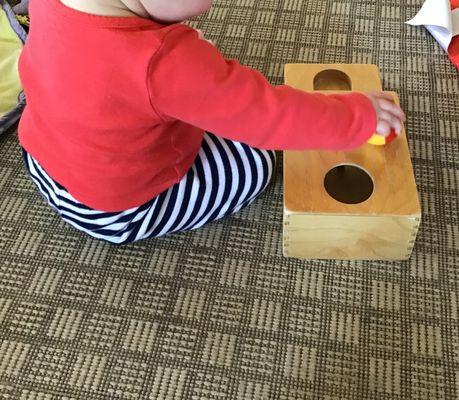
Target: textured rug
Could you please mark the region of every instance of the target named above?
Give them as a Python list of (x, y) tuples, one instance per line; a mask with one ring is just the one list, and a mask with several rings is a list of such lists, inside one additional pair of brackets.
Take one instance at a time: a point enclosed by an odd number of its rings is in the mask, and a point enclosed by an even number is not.
[(137, 399), (162, 400), (308, 400), (354, 400), (459, 399), (459, 288), (458, 171), (459, 89), (457, 72), (427, 31), (402, 24), (416, 13), (422, 0), (218, 0), (207, 14), (193, 22), (227, 54), (263, 71), (273, 83), (282, 83), (283, 65), (288, 62), (375, 63), (381, 68), (385, 89), (398, 92), (408, 116), (407, 126), (410, 148), (423, 209), (423, 220), (412, 258), (405, 262), (358, 262), (302, 261), (282, 258), (281, 246), (282, 202), (282, 172), (279, 166), (276, 180), (258, 201), (242, 213), (194, 232), (117, 248), (86, 237), (65, 224), (45, 205), (24, 172), (15, 131), (0, 137), (0, 399), (68, 400)]

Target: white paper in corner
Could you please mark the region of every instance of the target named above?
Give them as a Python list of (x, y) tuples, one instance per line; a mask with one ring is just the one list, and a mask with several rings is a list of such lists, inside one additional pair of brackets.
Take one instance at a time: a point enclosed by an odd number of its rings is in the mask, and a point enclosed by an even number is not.
[(425, 26), (432, 35), (446, 52), (453, 37), (459, 34), (459, 9), (451, 11), (450, 0), (426, 0), (419, 12), (414, 18), (405, 23), (416, 26)]

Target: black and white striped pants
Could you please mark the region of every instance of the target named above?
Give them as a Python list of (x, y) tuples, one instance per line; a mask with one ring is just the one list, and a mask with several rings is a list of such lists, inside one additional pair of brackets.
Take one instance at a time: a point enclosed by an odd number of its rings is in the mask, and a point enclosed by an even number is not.
[(117, 244), (133, 242), (142, 239), (195, 229), (236, 212), (251, 203), (267, 186), (272, 176), (275, 164), (275, 152), (256, 149), (244, 144), (220, 138), (206, 132), (199, 153), (192, 167), (181, 181), (143, 205), (119, 212), (106, 212), (92, 209), (80, 203), (59, 184), (51, 179), (35, 159), (24, 151), (25, 163), (33, 181), (48, 203), (68, 223), (94, 237)]

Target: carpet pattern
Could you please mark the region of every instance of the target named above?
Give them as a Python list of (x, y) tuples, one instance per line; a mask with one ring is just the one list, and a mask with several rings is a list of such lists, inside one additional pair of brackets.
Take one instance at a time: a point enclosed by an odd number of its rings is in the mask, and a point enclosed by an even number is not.
[(302, 261), (283, 258), (281, 242), (282, 212), (282, 168), (279, 164), (276, 179), (259, 201), (237, 215), (194, 232), (117, 247), (91, 239), (64, 224), (46, 205), (27, 178), (14, 131), (0, 137), (0, 399), (62, 400), (142, 399), (155, 400), (362, 400), (434, 400), (459, 398), (459, 275), (458, 167), (459, 96), (458, 73), (427, 31), (402, 24), (418, 11), (422, 0), (217, 0), (207, 15), (190, 22), (213, 39), (226, 55), (264, 72), (273, 83), (282, 83), (285, 62), (332, 63), (375, 63), (380, 67), (385, 89), (397, 91), (408, 116), (407, 131), (423, 211), (422, 222), (412, 258), (405, 262)]

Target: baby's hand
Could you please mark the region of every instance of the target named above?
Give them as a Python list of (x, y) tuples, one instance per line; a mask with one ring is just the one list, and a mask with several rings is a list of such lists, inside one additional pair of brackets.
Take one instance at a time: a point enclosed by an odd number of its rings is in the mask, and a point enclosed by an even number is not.
[(370, 92), (365, 94), (369, 99), (371, 101), (376, 112), (377, 122), (376, 133), (382, 136), (387, 137), (393, 129), (397, 135), (400, 135), (402, 131), (403, 123), (406, 119), (405, 113), (403, 111), (397, 104), (395, 104), (392, 98), (389, 94), (381, 92)]

